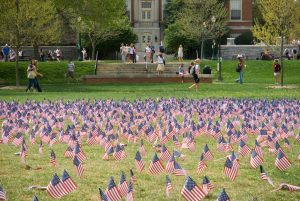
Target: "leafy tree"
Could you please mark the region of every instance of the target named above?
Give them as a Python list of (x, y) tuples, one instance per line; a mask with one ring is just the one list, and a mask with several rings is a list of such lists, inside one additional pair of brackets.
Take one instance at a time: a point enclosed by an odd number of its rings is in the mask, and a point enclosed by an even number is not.
[(90, 1), (82, 0), (73, 1), (65, 0), (56, 0), (56, 4), (60, 7), (61, 6), (65, 7), (71, 20), (72, 25), (74, 29), (81, 33), (86, 34), (89, 38), (90, 42), (92, 46), (92, 58), (95, 58), (96, 45), (101, 42), (105, 41), (114, 37), (118, 36), (121, 32), (120, 30), (125, 29), (130, 27), (128, 17), (126, 14), (126, 10), (125, 1), (121, 0), (88, 0)]
[(26, 44), (32, 44), (37, 53), (38, 45), (43, 44), (47, 44), (52, 43), (58, 41), (60, 37), (58, 33), (59, 21), (57, 20), (53, 2), (52, 0), (45, 1), (42, 3), (38, 0), (24, 1), (26, 0), (17, 0), (13, 1), (5, 1), (1, 2), (0, 7), (1, 12), (0, 13), (1, 22), (0, 25), (0, 36), (1, 40), (9, 40), (11, 45), (14, 49), (16, 53), (16, 85), (19, 86), (19, 62), (18, 52), (21, 46)]
[(183, 8), (178, 14), (175, 22), (176, 26), (180, 27), (181, 34), (187, 38), (200, 41), (201, 39), (201, 54), (203, 54), (203, 47), (205, 40), (219, 38), (226, 33), (227, 11), (225, 7), (223, 2), (218, 0), (203, 1), (195, 0), (185, 0)]
[[(256, 20), (253, 30), (253, 34), (256, 38), (264, 43), (271, 49), (280, 55), (281, 65), (281, 85), (283, 85), (283, 75), (284, 71), (283, 60), (283, 52), (284, 38), (288, 39), (295, 23), (295, 17), (294, 13), (296, 13), (296, 8), (295, 4), (296, 4), (294, 0), (258, 0), (259, 5), (258, 5), (263, 17), (265, 24), (261, 24)], [(280, 43), (278, 40), (280, 37)]]
[(177, 20), (178, 14), (183, 9), (184, 5), (184, 0), (168, 0), (166, 5), (165, 8), (165, 13), (164, 22), (163, 22), (166, 28), (170, 25), (174, 23)]

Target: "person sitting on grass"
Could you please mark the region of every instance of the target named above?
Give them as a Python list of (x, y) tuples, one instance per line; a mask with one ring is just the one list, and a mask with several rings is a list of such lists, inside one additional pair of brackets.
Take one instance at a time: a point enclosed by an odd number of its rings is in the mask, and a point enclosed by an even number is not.
[(75, 64), (70, 60), (69, 60), (67, 68), (67, 73), (65, 75), (66, 78), (70, 77), (75, 81), (77, 81), (77, 79), (76, 79), (74, 74), (75, 68)]

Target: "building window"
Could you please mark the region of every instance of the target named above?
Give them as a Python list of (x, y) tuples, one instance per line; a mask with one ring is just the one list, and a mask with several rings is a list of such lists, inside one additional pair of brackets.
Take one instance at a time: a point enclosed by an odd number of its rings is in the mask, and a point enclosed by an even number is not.
[(142, 1), (141, 4), (141, 8), (142, 20), (147, 21), (151, 20), (152, 4), (152, 2), (150, 1)]
[(233, 20), (241, 20), (241, 12), (242, 4), (241, 0), (230, 0), (230, 19)]

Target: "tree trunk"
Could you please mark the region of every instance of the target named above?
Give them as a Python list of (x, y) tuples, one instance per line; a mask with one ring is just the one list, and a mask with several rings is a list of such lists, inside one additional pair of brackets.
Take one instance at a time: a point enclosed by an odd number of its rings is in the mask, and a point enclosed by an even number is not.
[(203, 60), (203, 52), (204, 46), (203, 48), (204, 44), (204, 39), (202, 37), (201, 46), (201, 60)]
[(94, 40), (92, 43), (92, 60), (96, 59), (95, 58), (95, 56), (96, 46)]
[(16, 47), (16, 52), (15, 50), (16, 56), (16, 86), (20, 86), (20, 82), (19, 69), (19, 54), (18, 53), (20, 48), (18, 47)]
[(20, 37), (19, 30), (20, 32), (19, 23), (19, 0), (16, 0), (16, 4), (17, 16), (17, 22), (16, 20), (17, 27), (16, 32), (17, 30), (16, 39), (16, 52), (15, 50), (16, 58), (16, 86), (20, 86), (19, 68), (19, 57), (18, 53), (20, 48)]
[(281, 34), (281, 46), (280, 55), (281, 69), (281, 86), (283, 86), (283, 77), (284, 71), (283, 56), (283, 47), (284, 37), (282, 33)]
[(39, 56), (40, 58), (39, 53), (39, 48), (38, 44), (34, 43), (33, 46), (34, 55), (34, 59), (39, 60)]

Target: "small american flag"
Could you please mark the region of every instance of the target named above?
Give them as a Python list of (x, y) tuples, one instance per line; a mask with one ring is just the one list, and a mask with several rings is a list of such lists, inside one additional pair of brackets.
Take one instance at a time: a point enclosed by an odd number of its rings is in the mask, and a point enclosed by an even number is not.
[(132, 169), (130, 169), (130, 174), (131, 180), (133, 184), (137, 181), (136, 177), (135, 177)]
[(181, 190), (181, 194), (186, 201), (190, 201), (201, 200), (205, 197), (205, 194), (201, 188), (193, 181), (191, 177), (187, 176), (183, 189)]
[(169, 161), (171, 157), (171, 155), (169, 151), (166, 147), (164, 143), (162, 146), (162, 148), (160, 158), (160, 160), (167, 161)]
[(121, 174), (120, 181), (118, 187), (120, 194), (122, 198), (126, 196), (128, 192), (128, 185), (126, 179), (126, 177), (123, 171)]
[(226, 192), (225, 193), (225, 189), (222, 189), (221, 193), (218, 198), (217, 201), (230, 201), (230, 199)]
[(23, 139), (23, 134), (19, 132), (18, 132), (16, 136), (12, 142), (15, 146), (18, 146), (22, 143)]
[(263, 158), (263, 151), (260, 145), (256, 139), (255, 142), (255, 148), (254, 149), (258, 155), (262, 158)]
[(224, 174), (232, 181), (236, 178), (238, 170), (238, 168), (234, 165), (234, 161), (233, 163), (229, 158), (227, 158), (225, 163), (224, 170)]
[(175, 174), (175, 176), (186, 176), (187, 175), (186, 171), (182, 168), (181, 167), (175, 160), (174, 165), (174, 169), (173, 174)]
[(200, 157), (200, 161), (199, 161), (197, 169), (197, 173), (201, 173), (206, 167), (207, 169), (207, 166), (204, 160), (204, 153), (202, 153)]
[(251, 154), (250, 163), (253, 168), (256, 168), (262, 164), (263, 162), (262, 158), (257, 154), (255, 150), (253, 150)]
[(269, 178), (262, 165), (260, 165), (261, 179), (263, 180), (267, 180), (269, 184), (271, 184), (274, 188), (274, 185), (271, 179)]
[(77, 172), (77, 174), (80, 178), (82, 176), (84, 169), (82, 164), (81, 163), (81, 162), (75, 154), (73, 161), (73, 163)]
[(68, 157), (72, 159), (74, 158), (74, 153), (73, 149), (69, 146), (68, 147), (64, 153), (64, 157)]
[(67, 193), (74, 192), (72, 191), (76, 190), (77, 186), (76, 184), (71, 178), (66, 170), (64, 170), (62, 174), (62, 180), (61, 180)]
[(126, 201), (134, 201), (134, 195), (133, 188), (133, 184), (130, 180), (129, 182), (128, 187), (127, 197), (126, 195)]
[(125, 150), (124, 152), (124, 148), (123, 148), (118, 144), (116, 147), (115, 151), (113, 155), (113, 156), (115, 159), (116, 160), (121, 160), (125, 158), (126, 158), (126, 155), (127, 157)]
[(139, 151), (137, 151), (135, 158), (135, 164), (138, 172), (141, 173), (145, 166), (144, 162), (141, 157), (141, 155)]
[(290, 191), (293, 192), (291, 191), (296, 191), (300, 190), (300, 186), (291, 185), (291, 184), (282, 183), (281, 185), (280, 183), (280, 189), (286, 190), (285, 189)]
[(287, 138), (284, 138), (284, 143), (285, 147), (289, 150), (291, 150), (291, 147), (289, 142)]
[(99, 189), (100, 201), (109, 201), (107, 197), (104, 193), (100, 187)]
[(80, 161), (81, 162), (82, 162), (86, 160), (86, 156), (82, 150), (81, 149), (79, 143), (76, 143), (76, 144), (74, 148), (74, 156), (76, 156)]
[(55, 168), (57, 166), (56, 157), (56, 156), (53, 150), (51, 150), (50, 158), (50, 162)]
[(156, 153), (155, 154), (152, 161), (151, 161), (149, 169), (149, 173), (155, 175), (159, 174), (163, 172), (164, 172), (164, 168)]
[(63, 196), (64, 195), (68, 194), (63, 184), (59, 178), (56, 173), (55, 173), (52, 179), (48, 185), (47, 187), (47, 191), (51, 197), (55, 198), (59, 198)]
[(244, 156), (248, 155), (251, 151), (251, 149), (247, 146), (243, 140), (241, 140), (239, 146), (238, 153), (242, 155), (243, 156)]
[(203, 151), (203, 156), (205, 160), (212, 160), (213, 158), (213, 156), (210, 150), (209, 149), (207, 144), (206, 143)]
[(2, 186), (0, 184), (0, 200), (7, 201), (6, 194), (4, 191)]
[(202, 184), (202, 188), (206, 195), (210, 192), (208, 191), (211, 191), (214, 187), (210, 181), (207, 176), (204, 176)]
[(167, 173), (173, 173), (175, 169), (174, 167), (175, 159), (174, 155), (173, 153), (170, 159), (166, 165), (166, 169), (165, 167)]
[(122, 199), (121, 195), (120, 194), (119, 190), (116, 185), (114, 181), (113, 177), (111, 177), (109, 182), (108, 185), (107, 190), (106, 188), (105, 194), (109, 200), (114, 201), (118, 201)]
[(291, 162), (289, 160), (281, 150), (279, 150), (279, 151), (276, 158), (275, 162), (275, 166), (280, 170), (282, 171), (286, 169), (291, 166)]
[(143, 139), (141, 139), (140, 144), (139, 151), (142, 156), (143, 156), (147, 153), (146, 152), (144, 144)]
[(172, 190), (173, 189), (171, 181), (168, 175), (166, 175), (166, 194), (168, 198), (170, 194), (170, 193)]

